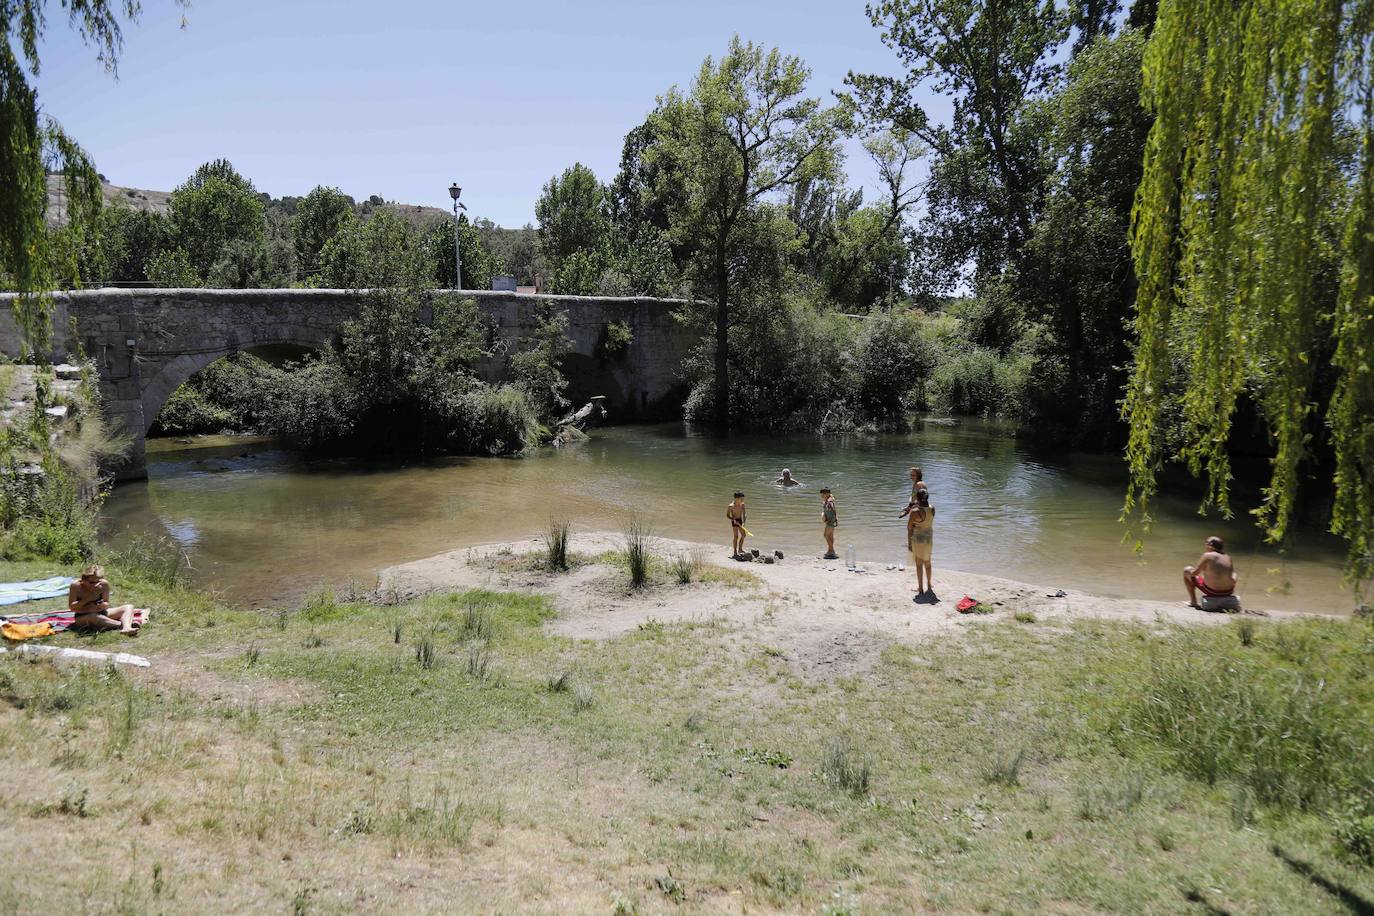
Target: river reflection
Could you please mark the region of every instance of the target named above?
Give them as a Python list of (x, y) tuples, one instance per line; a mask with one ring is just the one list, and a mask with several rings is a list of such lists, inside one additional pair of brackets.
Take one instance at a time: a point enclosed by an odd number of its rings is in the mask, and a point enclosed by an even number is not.
[[(523, 458), (457, 458), (405, 465), (301, 460), (256, 439), (153, 440), (148, 444), (149, 482), (118, 487), (104, 506), (104, 530), (114, 543), (148, 531), (174, 538), (188, 549), (198, 582), (221, 590), (232, 600), (253, 605), (295, 600), (324, 580), (369, 579), (384, 566), (470, 545), (537, 535), (551, 516), (567, 517), (579, 529), (620, 529), (629, 513), (642, 512), (662, 535), (729, 545), (724, 508), (735, 488), (746, 491), (755, 546), (807, 555), (821, 551), (819, 486), (834, 487), (841, 520), (836, 545), (854, 544), (860, 562), (884, 564), (903, 560), (904, 528), (898, 514), (909, 492), (907, 467), (921, 464), (938, 510), (934, 566), (1000, 575), (1047, 586), (1167, 600), (1182, 599), (1179, 567), (1195, 560), (1208, 533), (1226, 536), (1242, 575), (1242, 594), (1251, 606), (1348, 612), (1354, 601), (1341, 584), (1339, 544), (1321, 534), (1304, 536), (1304, 547), (1283, 558), (1260, 546), (1247, 521), (1203, 520), (1189, 500), (1162, 499), (1142, 558), (1125, 545), (1119, 515), (1124, 482), (1120, 459), (1110, 456), (1035, 457), (997, 424), (964, 421), (957, 425), (925, 424), (912, 433), (832, 438), (737, 435), (724, 439), (691, 434), (679, 424), (598, 429), (588, 442)], [(785, 490), (772, 483), (784, 465), (806, 485)]]

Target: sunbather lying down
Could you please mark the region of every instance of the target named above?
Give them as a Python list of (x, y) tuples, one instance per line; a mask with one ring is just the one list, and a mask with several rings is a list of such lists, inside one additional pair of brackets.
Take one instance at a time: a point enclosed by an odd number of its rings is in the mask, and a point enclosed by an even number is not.
[(75, 615), (72, 628), (79, 630), (120, 630), (125, 636), (136, 637), (142, 624), (147, 618), (149, 612), (145, 609), (138, 609), (130, 604), (112, 607), (110, 603), (110, 588), (102, 566), (92, 565), (84, 569), (80, 578), (72, 582), (68, 595), (68, 608)]

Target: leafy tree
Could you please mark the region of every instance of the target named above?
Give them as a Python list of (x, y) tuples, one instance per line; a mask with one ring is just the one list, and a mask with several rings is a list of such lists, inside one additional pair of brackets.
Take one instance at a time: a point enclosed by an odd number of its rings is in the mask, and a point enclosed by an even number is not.
[(580, 163), (576, 163), (561, 174), (547, 181), (535, 205), (535, 212), (539, 225), (539, 236), (542, 249), (552, 268), (557, 272), (574, 252), (598, 250), (604, 244), (607, 225), (607, 192), (591, 170)]
[[(1374, 21), (1361, 4), (1307, 0), (1251, 0), (1237, 5), (1211, 0), (1175, 0), (1162, 6), (1144, 57), (1144, 100), (1154, 115), (1130, 239), (1139, 283), (1134, 324), (1139, 340), (1124, 409), (1131, 428), (1127, 452), (1132, 476), (1126, 506), (1147, 524), (1157, 469), (1165, 457), (1178, 457), (1209, 482), (1205, 503), (1229, 511), (1230, 458), (1226, 447), (1241, 400), (1255, 404), (1272, 439), (1271, 479), (1254, 514), (1271, 541), (1283, 542), (1300, 497), (1300, 469), (1325, 425), (1334, 451), (1332, 530), (1350, 543), (1349, 573), (1361, 582), (1374, 574), (1374, 300), (1374, 63), (1369, 51)], [(1331, 395), (1320, 394), (1329, 370)], [(1183, 418), (1176, 428), (1167, 419), (1175, 412)]]
[(541, 300), (538, 306), (538, 321), (535, 332), (527, 341), (527, 346), (511, 358), (511, 369), (517, 385), (540, 417), (550, 421), (570, 404), (565, 394), (568, 383), (561, 370), (562, 357), (572, 348), (567, 333), (569, 326), (567, 312), (553, 308), (547, 300)]
[(353, 199), (335, 188), (317, 186), (308, 194), (296, 202), (290, 221), (291, 238), (294, 244), (295, 256), (302, 277), (308, 280), (320, 272), (320, 253), (327, 243), (344, 227), (356, 219)]
[(520, 284), (532, 284), (547, 272), (539, 249), (537, 230), (530, 223), (519, 229), (504, 229), (488, 219), (478, 218), (473, 224), (483, 247), (502, 265), (500, 269), (514, 275)]
[(147, 278), (158, 287), (171, 288), (189, 288), (201, 286), (201, 280), (194, 269), (185, 250), (179, 248), (165, 249), (150, 257), (145, 266)]
[[(1071, 20), (1063, 10), (1041, 0), (993, 0), (975, 5), (961, 0), (883, 0), (867, 7), (870, 18), (908, 71), (902, 77), (850, 74), (847, 79), (864, 110), (877, 121), (888, 121), (925, 142), (937, 154), (931, 173), (926, 233), (921, 243), (933, 249), (936, 285), (951, 289), (970, 262), (984, 275), (996, 275), (1031, 234), (1050, 163), (1040, 154), (1044, 127), (1026, 103), (1054, 87), (1061, 67), (1054, 53), (1068, 37)], [(916, 92), (927, 85), (950, 97), (953, 109), (948, 124), (938, 123), (917, 100)]]
[(1128, 240), (1131, 208), (1141, 173), (1144, 145), (1151, 121), (1139, 102), (1141, 63), (1147, 41), (1142, 30), (1129, 29), (1113, 37), (1099, 37), (1081, 50), (1071, 63), (1064, 87), (1047, 102), (1053, 113), (1048, 148), (1057, 166), (1047, 188), (1045, 204), (1018, 259), (1012, 281), (1017, 299), (1028, 316), (1050, 332), (1039, 337), (1037, 372), (1041, 382), (1027, 400), (1030, 418), (1042, 436), (1075, 443), (1120, 443), (1118, 404), (1130, 355), (1126, 331), (1136, 287)]
[(660, 101), (655, 120), (656, 141), (645, 155), (662, 182), (682, 183), (676, 192), (661, 184), (655, 190), (670, 201), (670, 238), (692, 252), (689, 275), (699, 295), (709, 300), (714, 341), (712, 365), (714, 378), (713, 407), (718, 424), (730, 421), (730, 328), (749, 311), (748, 298), (776, 277), (786, 239), (765, 199), (805, 179), (834, 175), (839, 159), (837, 139), (844, 122), (841, 108), (823, 109), (818, 100), (803, 97), (809, 72), (800, 59), (733, 38), (721, 61), (705, 60), (688, 94), (673, 88)]
[(595, 248), (574, 250), (562, 260), (552, 279), (550, 289), (555, 293), (569, 295), (593, 295), (598, 291), (602, 278), (610, 263), (610, 255), (604, 244)]
[[(504, 269), (500, 259), (488, 250), (478, 230), (462, 214), (459, 218), (459, 239), (463, 276), (460, 288), (477, 290), (490, 289), (491, 279)], [(424, 244), (439, 288), (454, 288), (454, 225), (449, 219), (435, 219), (423, 232)]]
[(227, 160), (219, 159), (203, 165), (185, 182), (173, 191), (169, 203), (169, 212), (178, 245), (185, 251), (193, 269), (199, 277), (237, 286), (247, 286), (255, 268), (260, 269), (265, 241), (263, 205), (250, 182), (238, 173)]
[(265, 223), (264, 250), (259, 274), (253, 278), (253, 285), (263, 288), (286, 288), (295, 284), (299, 273), (289, 217), (279, 207), (266, 210)]
[(798, 194), (813, 184), (800, 182), (793, 196), (794, 219), (806, 237), (810, 271), (837, 306), (852, 310), (865, 310), (881, 298), (903, 290), (909, 273), (910, 255), (905, 236), (905, 218), (922, 199), (922, 187), (914, 181), (911, 167), (926, 154), (925, 144), (907, 132), (898, 128), (872, 133), (863, 144), (873, 161), (883, 186), (880, 205), (864, 207), (862, 191), (844, 192), (825, 182), (803, 198)]
[[(39, 43), (46, 28), (43, 0), (8, 0), (0, 3), (0, 155), (0, 273), (19, 294), (14, 300), (15, 316), (31, 358), (46, 359), (51, 335), (49, 292), (59, 275), (73, 277), (79, 274), (77, 259), (86, 235), (93, 235), (102, 200), (100, 178), (89, 155), (66, 133), (55, 119), (41, 112), (37, 94), (29, 80), (40, 73)], [(94, 45), (98, 60), (113, 74), (122, 45), (122, 20), (134, 21), (140, 6), (132, 0), (66, 0), (63, 5), (71, 24), (86, 44)], [(47, 173), (61, 173), (66, 199), (66, 238), (56, 239), (47, 231)]]
[(320, 284), (328, 288), (359, 289), (378, 287), (395, 287), (408, 283), (429, 287), (434, 283), (434, 264), (421, 238), (409, 223), (388, 208), (378, 208), (367, 219), (347, 223), (325, 245), (320, 254)]
[(100, 230), (100, 243), (106, 267), (104, 277), (89, 276), (87, 280), (106, 279), (121, 281), (139, 281), (149, 279), (146, 266), (155, 255), (172, 247), (174, 243), (171, 222), (166, 216), (155, 211), (136, 210), (122, 205), (105, 206), (101, 213)]

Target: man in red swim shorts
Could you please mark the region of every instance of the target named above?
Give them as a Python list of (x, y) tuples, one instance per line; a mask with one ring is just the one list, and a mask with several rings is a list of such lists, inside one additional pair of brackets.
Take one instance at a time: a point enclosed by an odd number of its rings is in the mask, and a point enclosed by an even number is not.
[(1199, 608), (1197, 594), (1200, 590), (1205, 598), (1225, 598), (1233, 595), (1237, 581), (1231, 557), (1226, 554), (1223, 539), (1213, 536), (1206, 539), (1205, 550), (1196, 566), (1185, 566), (1183, 578), (1189, 595), (1190, 607)]

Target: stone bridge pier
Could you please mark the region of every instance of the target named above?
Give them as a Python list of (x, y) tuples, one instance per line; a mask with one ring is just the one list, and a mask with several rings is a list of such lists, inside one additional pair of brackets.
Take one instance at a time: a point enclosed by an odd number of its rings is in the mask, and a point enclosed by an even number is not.
[[(239, 290), (181, 289), (96, 289), (54, 294), (52, 359), (61, 363), (81, 352), (94, 361), (100, 378), (103, 405), (108, 421), (132, 437), (131, 449), (115, 469), (117, 480), (146, 478), (145, 438), (161, 407), (176, 388), (213, 361), (237, 352), (287, 347), (317, 350), (337, 338), (345, 322), (358, 314), (364, 291), (309, 289)], [(681, 302), (673, 300), (528, 295), (510, 292), (463, 291), (461, 296), (476, 300), (481, 319), (494, 340), (496, 352), (477, 369), (489, 382), (505, 377), (510, 355), (524, 348), (538, 325), (541, 304), (567, 313), (572, 347), (563, 364), (574, 402), (604, 394), (613, 421), (679, 417), (685, 391), (680, 369), (693, 340), (673, 315)], [(13, 359), (20, 356), (21, 340), (10, 307), (13, 294), (0, 294), (0, 350)], [(622, 352), (609, 354), (604, 346), (609, 324), (622, 322), (631, 329), (631, 343)]]

